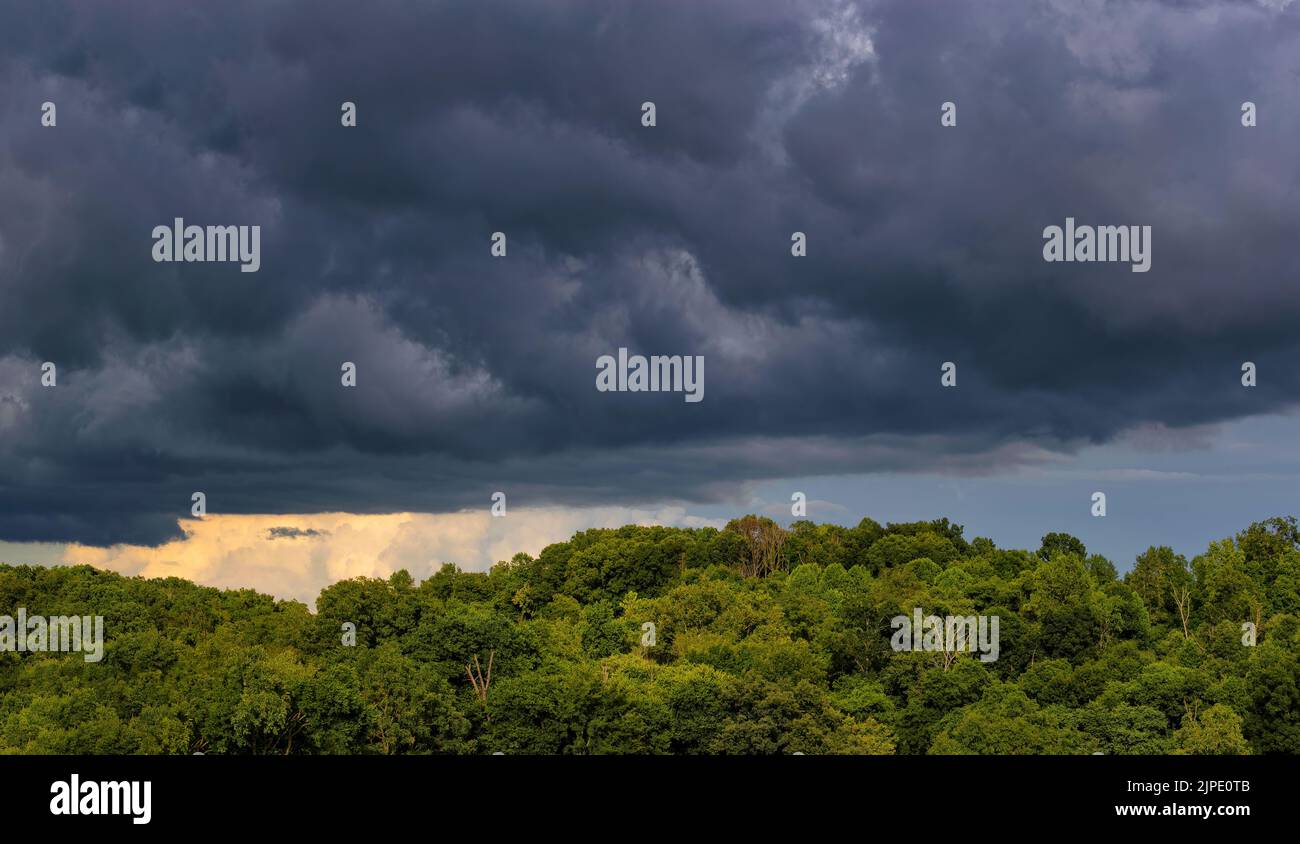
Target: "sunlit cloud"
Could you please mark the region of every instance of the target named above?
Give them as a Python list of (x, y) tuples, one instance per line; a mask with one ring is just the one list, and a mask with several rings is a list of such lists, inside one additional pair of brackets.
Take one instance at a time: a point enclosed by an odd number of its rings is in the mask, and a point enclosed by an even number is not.
[(250, 588), (282, 598), (300, 600), (311, 606), (323, 586), (357, 576), (384, 577), (404, 568), (419, 580), (430, 575), (444, 562), (456, 563), (462, 570), (483, 571), (521, 551), (534, 555), (550, 544), (565, 540), (579, 530), (632, 524), (696, 527), (722, 523), (688, 515), (682, 507), (647, 509), (610, 507), (573, 509), (556, 508), (510, 509), (505, 517), (494, 517), (487, 511), (440, 514), (408, 513), (373, 515), (330, 513), (307, 515), (216, 515), (180, 521), (185, 537), (159, 546), (117, 545), (103, 548), (70, 543), (63, 552), (62, 563), (87, 564), (132, 576), (184, 578), (200, 584), (225, 588)]

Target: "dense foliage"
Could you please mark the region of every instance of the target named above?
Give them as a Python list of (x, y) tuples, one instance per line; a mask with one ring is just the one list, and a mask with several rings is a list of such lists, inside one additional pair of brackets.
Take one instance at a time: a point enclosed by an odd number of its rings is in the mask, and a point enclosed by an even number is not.
[[(0, 566), (0, 613), (95, 614), (107, 618), (103, 662), (87, 663), (80, 654), (0, 653), (0, 751), (24, 753), (856, 753), (1300, 753), (1300, 535), (1294, 519), (1270, 519), (1212, 546), (1190, 562), (1165, 547), (1146, 550), (1126, 576), (1067, 534), (1048, 534), (1037, 551), (1002, 550), (944, 520), (882, 526), (867, 518), (854, 528), (798, 522), (788, 530), (751, 515), (720, 530), (643, 527), (585, 531), (532, 557), (521, 554), (486, 573), (462, 573), (449, 564), (418, 585), (408, 573), (338, 582), (320, 593), (316, 611), (247, 590), (223, 591), (175, 579), (128, 578), (87, 567)], [(928, 613), (1000, 616), (1000, 659), (892, 650), (890, 619), (920, 606)], [(1243, 644), (1244, 622), (1257, 626), (1257, 645)], [(655, 644), (642, 645), (643, 622), (655, 624)], [(344, 623), (356, 624), (356, 646), (344, 645)]]

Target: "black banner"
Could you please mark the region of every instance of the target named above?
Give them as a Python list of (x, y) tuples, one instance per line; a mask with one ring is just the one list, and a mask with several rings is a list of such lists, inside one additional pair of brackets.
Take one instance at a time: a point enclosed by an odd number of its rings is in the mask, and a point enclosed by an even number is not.
[(705, 813), (692, 823), (695, 829), (759, 826), (785, 818), (805, 826), (834, 825), (870, 816), (870, 827), (930, 834), (940, 827), (978, 829), (969, 825), (971, 814), (996, 815), (1002, 824), (1047, 819), (1058, 831), (1097, 828), (1231, 829), (1257, 821), (1285, 823), (1294, 811), (1295, 757), (550, 757), (530, 756), (426, 757), (0, 757), (5, 820), (36, 829), (97, 829), (130, 836), (158, 830), (249, 831), (269, 829), (376, 830), (418, 817), (421, 824), (483, 824), (486, 829), (543, 832), (560, 815), (636, 829), (664, 824), (670, 816)]

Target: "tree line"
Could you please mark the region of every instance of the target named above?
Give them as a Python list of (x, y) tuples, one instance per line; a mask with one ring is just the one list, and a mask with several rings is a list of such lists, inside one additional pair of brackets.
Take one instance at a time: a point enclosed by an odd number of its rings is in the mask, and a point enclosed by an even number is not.
[[(248, 590), (220, 590), (177, 579), (130, 578), (88, 567), (0, 566), (0, 610), (106, 617), (103, 661), (88, 664), (79, 654), (0, 652), (0, 752), (38, 754), (174, 753), (307, 754), (484, 753), (1231, 754), (1300, 752), (1300, 532), (1293, 517), (1260, 521), (1189, 560), (1166, 547), (1150, 547), (1125, 575), (1073, 536), (1049, 532), (1037, 550), (1002, 549), (946, 520), (881, 525), (867, 517), (854, 527), (798, 521), (788, 529), (751, 514), (719, 530), (632, 526), (584, 531), (533, 556), (521, 553), (481, 574), (446, 564), (421, 583), (402, 570), (385, 579), (355, 578), (322, 589), (315, 608)], [(937, 616), (998, 616), (998, 659), (983, 663), (976, 655), (893, 650), (890, 619), (921, 609)]]

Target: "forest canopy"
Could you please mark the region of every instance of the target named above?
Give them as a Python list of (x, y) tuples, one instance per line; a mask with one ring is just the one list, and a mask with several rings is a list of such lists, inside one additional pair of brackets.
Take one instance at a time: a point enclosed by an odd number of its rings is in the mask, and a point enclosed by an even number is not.
[[(315, 609), (248, 590), (220, 590), (177, 579), (130, 578), (88, 567), (0, 566), (0, 613), (104, 616), (104, 658), (90, 663), (76, 653), (0, 652), (0, 752), (35, 754), (725, 753), (730, 754), (1244, 754), (1300, 752), (1300, 534), (1293, 517), (1260, 521), (1189, 560), (1166, 547), (1150, 547), (1125, 575), (1068, 534), (1048, 533), (1035, 550), (1003, 550), (946, 520), (881, 525), (866, 517), (855, 527), (797, 521), (788, 529), (751, 514), (716, 530), (634, 526), (584, 531), (533, 556), (522, 553), (482, 574), (445, 565), (420, 583), (407, 572), (337, 582), (320, 592)], [(997, 616), (1000, 643), (995, 661), (974, 654), (893, 649), (891, 620), (918, 610), (938, 616)]]

